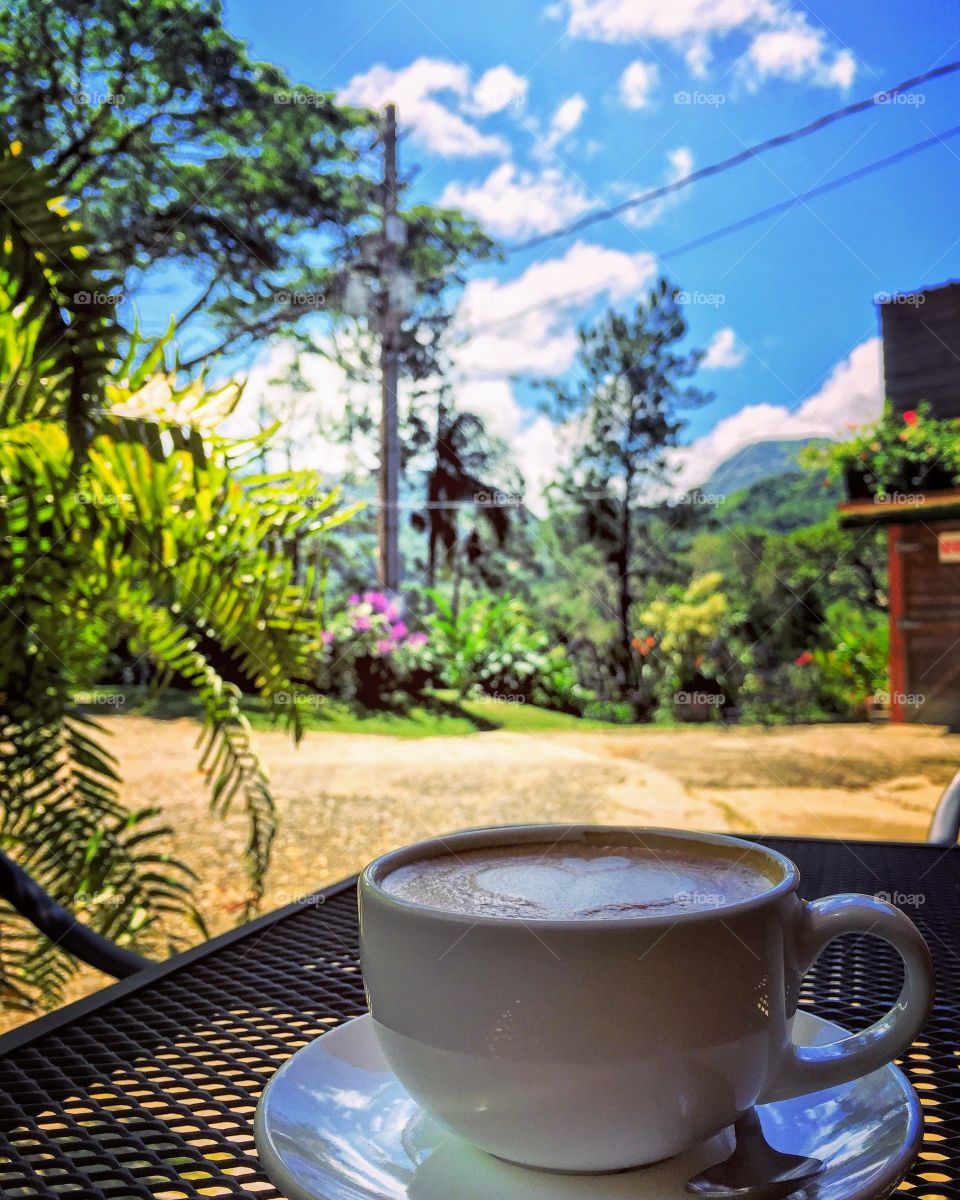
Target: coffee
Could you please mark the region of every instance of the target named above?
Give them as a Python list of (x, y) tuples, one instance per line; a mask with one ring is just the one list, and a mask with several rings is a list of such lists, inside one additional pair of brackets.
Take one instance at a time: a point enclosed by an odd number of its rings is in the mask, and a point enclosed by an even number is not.
[(717, 908), (762, 894), (774, 884), (757, 864), (736, 857), (706, 854), (703, 849), (651, 848), (640, 845), (559, 843), (494, 846), (423, 858), (397, 868), (383, 879), (382, 887), (388, 893), (417, 904), (462, 915), (551, 920), (594, 920), (671, 915)]

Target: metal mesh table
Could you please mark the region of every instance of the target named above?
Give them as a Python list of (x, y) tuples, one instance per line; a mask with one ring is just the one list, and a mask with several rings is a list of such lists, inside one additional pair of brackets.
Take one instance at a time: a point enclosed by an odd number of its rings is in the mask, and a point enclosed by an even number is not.
[[(280, 1196), (258, 1164), (251, 1127), (257, 1098), (277, 1066), (308, 1041), (365, 1010), (359, 967), (353, 880), (324, 892), (322, 902), (281, 910), (0, 1039), (0, 1196), (124, 1200), (244, 1196), (267, 1200)], [(922, 1153), (902, 1187), (923, 1200), (960, 1196), (960, 848), (773, 838), (763, 840), (795, 859), (801, 869), (803, 894), (809, 898), (844, 890), (886, 895), (918, 921), (938, 967), (938, 1001), (923, 1034), (901, 1062), (921, 1096), (927, 1122)], [(820, 1016), (861, 1028), (888, 1008), (900, 985), (900, 965), (888, 947), (869, 937), (847, 937), (829, 947), (805, 981), (801, 1002)]]

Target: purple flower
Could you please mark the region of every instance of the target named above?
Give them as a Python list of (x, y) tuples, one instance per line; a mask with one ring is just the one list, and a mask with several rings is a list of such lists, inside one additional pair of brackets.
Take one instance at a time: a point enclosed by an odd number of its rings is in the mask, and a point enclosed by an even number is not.
[(371, 591), (363, 593), (363, 600), (367, 603), (369, 603), (375, 612), (385, 613), (390, 606), (390, 604), (386, 596), (380, 592)]
[(381, 655), (389, 655), (394, 648), (394, 644), (391, 640), (382, 639), (377, 641), (376, 646), (377, 652)]
[(353, 623), (353, 629), (357, 632), (364, 632), (369, 631), (371, 627), (371, 623), (369, 618), (364, 616), (359, 616), (354, 619)]
[(407, 641), (407, 646), (421, 646), (427, 644), (428, 640), (428, 635), (422, 631), (411, 634)]
[(348, 601), (349, 605), (354, 606), (359, 604), (361, 600), (360, 595), (355, 593), (350, 596)]
[(335, 634), (331, 631), (327, 630), (323, 630), (320, 635), (322, 644), (327, 647), (335, 641)]
[(397, 621), (392, 627), (392, 635), (394, 639), (399, 641), (407, 635), (408, 629), (405, 623), (401, 621)]
[(389, 622), (396, 622), (401, 614), (396, 606), (388, 603), (382, 611)]

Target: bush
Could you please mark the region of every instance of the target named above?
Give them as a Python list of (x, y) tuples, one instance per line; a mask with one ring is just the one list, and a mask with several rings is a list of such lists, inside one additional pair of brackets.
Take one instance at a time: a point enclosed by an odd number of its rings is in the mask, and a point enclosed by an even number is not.
[(349, 597), (348, 608), (321, 632), (322, 654), (316, 683), (319, 690), (369, 708), (401, 707), (420, 696), (431, 679), (427, 650), (428, 639), (426, 633), (409, 631), (398, 606), (381, 592), (369, 591)]
[(579, 685), (574, 668), (563, 645), (552, 642), (518, 598), (481, 596), (456, 609), (437, 591), (428, 593), (436, 608), (427, 620), (430, 637), (430, 657), (434, 665), (434, 673), (445, 685), (455, 688), (462, 697), (473, 694), (512, 699), (578, 715), (593, 695)]
[(960, 420), (933, 418), (929, 404), (920, 404), (917, 409), (898, 414), (888, 407), (880, 421), (859, 431), (848, 442), (807, 449), (801, 453), (801, 462), (810, 467), (826, 468), (829, 479), (835, 480), (845, 474), (862, 476), (868, 491), (881, 500), (892, 494), (911, 494), (960, 484)]

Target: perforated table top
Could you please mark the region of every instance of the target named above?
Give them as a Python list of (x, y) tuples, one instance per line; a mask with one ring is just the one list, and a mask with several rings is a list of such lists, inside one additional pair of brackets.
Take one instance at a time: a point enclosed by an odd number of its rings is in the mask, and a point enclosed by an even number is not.
[[(176, 1200), (237, 1196), (271, 1200), (280, 1196), (259, 1165), (251, 1127), (258, 1095), (277, 1067), (308, 1041), (365, 1010), (358, 960), (354, 880), (326, 891), (322, 901), (280, 911), (0, 1039), (0, 1196), (114, 1200)], [(887, 896), (917, 921), (937, 962), (938, 997), (927, 1027), (901, 1063), (918, 1090), (927, 1120), (922, 1154), (901, 1187), (923, 1200), (960, 1197), (960, 848), (762, 838), (794, 859), (801, 869), (803, 893), (808, 899), (844, 890)], [(817, 1014), (853, 1028), (865, 1026), (887, 1009), (899, 990), (901, 968), (892, 951), (874, 938), (850, 936), (829, 946), (805, 981), (801, 1003)]]

